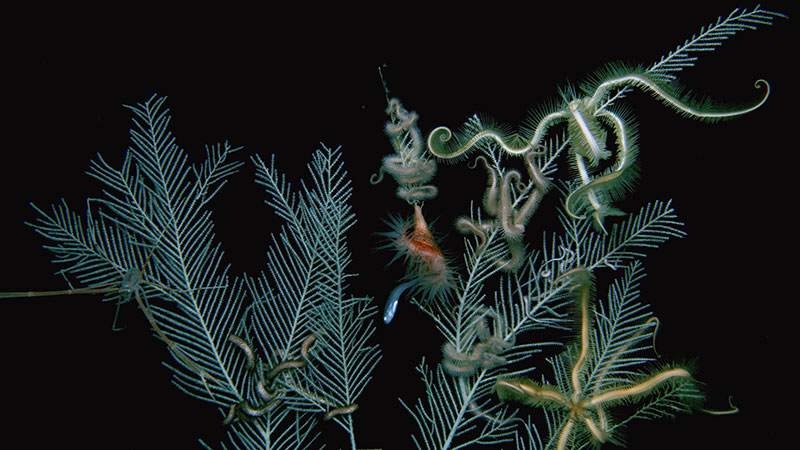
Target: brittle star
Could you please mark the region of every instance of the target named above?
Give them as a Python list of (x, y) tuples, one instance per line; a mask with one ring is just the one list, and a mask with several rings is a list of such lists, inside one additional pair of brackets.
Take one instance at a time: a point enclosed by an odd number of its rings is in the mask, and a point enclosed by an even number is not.
[[(558, 431), (557, 450), (565, 450), (572, 435), (582, 426), (586, 428), (594, 440), (602, 444), (610, 439), (608, 419), (604, 408), (651, 392), (671, 380), (691, 378), (690, 372), (682, 368), (672, 368), (653, 374), (634, 384), (617, 385), (605, 391), (599, 389), (589, 395), (582, 383), (582, 375), (589, 357), (590, 338), (589, 303), (591, 292), (591, 283), (588, 271), (581, 267), (565, 273), (562, 277), (569, 277), (576, 287), (581, 319), (580, 342), (579, 354), (570, 371), (571, 393), (553, 386), (542, 385), (526, 378), (499, 379), (494, 386), (501, 400), (512, 399), (530, 405), (536, 405), (558, 410), (565, 410), (567, 419)], [(627, 351), (627, 346), (616, 352), (621, 354)]]
[[(565, 202), (566, 211), (573, 218), (584, 219), (591, 213), (598, 229), (605, 233), (604, 218), (611, 215), (623, 215), (622, 211), (611, 206), (611, 202), (618, 200), (630, 189), (637, 175), (635, 164), (638, 152), (636, 126), (624, 109), (615, 112), (610, 109), (613, 102), (624, 90), (635, 87), (649, 93), (682, 115), (702, 120), (714, 121), (746, 114), (760, 108), (770, 95), (770, 84), (761, 78), (755, 82), (756, 89), (766, 86), (766, 94), (755, 105), (737, 110), (725, 110), (717, 107), (705, 110), (659, 84), (648, 73), (632, 69), (619, 68), (598, 76), (598, 81), (586, 83), (582, 89), (586, 95), (578, 95), (571, 86), (561, 90), (562, 103), (533, 116), (529, 121), (532, 125), (516, 135), (509, 134), (499, 127), (483, 126), (461, 135), (455, 135), (447, 126), (436, 127), (427, 137), (427, 149), (438, 158), (449, 159), (458, 158), (475, 148), (485, 147), (490, 142), (507, 155), (522, 156), (540, 149), (550, 129), (558, 123), (566, 122), (571, 149), (571, 163), (576, 182)], [(602, 168), (601, 161), (610, 159), (613, 153), (606, 147), (608, 128), (616, 138), (615, 160)]]

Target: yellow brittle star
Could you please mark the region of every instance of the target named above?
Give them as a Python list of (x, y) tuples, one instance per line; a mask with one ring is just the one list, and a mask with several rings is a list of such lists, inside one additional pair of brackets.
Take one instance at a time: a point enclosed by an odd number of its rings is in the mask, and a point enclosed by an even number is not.
[[(552, 431), (558, 450), (565, 450), (572, 441), (574, 449), (590, 442), (601, 443), (611, 440), (611, 431), (614, 427), (610, 425), (606, 408), (648, 395), (663, 387), (673, 384), (677, 388), (673, 394), (686, 404), (700, 397), (688, 370), (678, 367), (672, 367), (645, 375), (637, 380), (627, 379), (609, 373), (606, 367), (591, 366), (592, 347), (597, 344), (592, 337), (589, 303), (591, 299), (592, 284), (588, 270), (578, 267), (559, 277), (567, 279), (573, 287), (578, 305), (580, 318), (580, 336), (577, 353), (573, 355), (571, 366), (562, 377), (563, 383), (557, 386), (538, 383), (523, 377), (500, 379), (494, 384), (500, 400), (512, 400), (531, 406), (539, 406), (564, 414), (564, 423)], [(623, 345), (615, 347), (610, 357), (610, 362), (627, 356), (631, 351), (631, 345), (644, 337), (642, 332), (656, 323), (648, 319)], [(589, 371), (593, 371), (594, 383), (587, 382)], [(690, 389), (680, 389), (683, 384)]]

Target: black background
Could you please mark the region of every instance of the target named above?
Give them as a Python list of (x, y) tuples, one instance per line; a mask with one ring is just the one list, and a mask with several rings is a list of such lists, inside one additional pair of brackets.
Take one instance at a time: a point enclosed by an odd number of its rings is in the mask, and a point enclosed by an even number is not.
[[(373, 186), (367, 182), (391, 147), (383, 132), (385, 99), (376, 68), (381, 64), (391, 93), (419, 114), (423, 134), (440, 125), (458, 127), (475, 112), (515, 126), (525, 119), (526, 110), (556, 96), (558, 86), (579, 81), (609, 61), (649, 64), (734, 7), (691, 5), (656, 11), (636, 5), (588, 8), (571, 4), (516, 10), (493, 2), (480, 8), (437, 11), (405, 5), (322, 11), (302, 4), (284, 12), (194, 10), (169, 13), (141, 10), (29, 11), (6, 15), (3, 34), (4, 112), (0, 169), (2, 291), (63, 289), (41, 238), (22, 222), (36, 219), (29, 201), (45, 209), (62, 198), (80, 212), (87, 196), (100, 196), (101, 186), (83, 173), (97, 152), (118, 165), (128, 144), (129, 113), (121, 105), (145, 101), (154, 93), (168, 96), (172, 131), (193, 162), (203, 159), (203, 146), (228, 140), (247, 163), (212, 202), (216, 233), (234, 274), (260, 272), (269, 238), (281, 225), (264, 203), (248, 156), (275, 154), (278, 167), (297, 184), (314, 148), (341, 145), (354, 188), (352, 203), (359, 222), (349, 233), (353, 260), (352, 294), (373, 296), (379, 306), (402, 274), (400, 266), (384, 268), (391, 254), (372, 251), (387, 212), (408, 212), (408, 206), (394, 197), (392, 182)], [(689, 235), (664, 245), (646, 258), (642, 296), (662, 321), (657, 344), (664, 360), (697, 360), (696, 377), (707, 384), (708, 408), (725, 408), (730, 393), (742, 412), (720, 418), (701, 414), (651, 423), (636, 422), (627, 429), (628, 448), (730, 448), (744, 444), (767, 447), (777, 439), (779, 419), (793, 402), (796, 292), (796, 117), (789, 104), (798, 98), (788, 68), (796, 56), (793, 23), (779, 19), (775, 25), (739, 34), (679, 78), (697, 94), (744, 105), (763, 95), (752, 87), (757, 78), (768, 78), (774, 91), (764, 107), (744, 117), (715, 124), (686, 120), (639, 91), (626, 99), (640, 122), (641, 180), (623, 205), (629, 212), (654, 199), (672, 199)], [(198, 438), (214, 446), (226, 437), (219, 411), (172, 387), (170, 371), (159, 363), (170, 356), (162, 343), (153, 338), (142, 315), (130, 303), (121, 315), (122, 332), (110, 330), (115, 305), (87, 296), (5, 300), (0, 305), (1, 388), (6, 417), (1, 423), (2, 439), (20, 448), (199, 448)], [(404, 302), (390, 327), (375, 317), (382, 358), (354, 416), (360, 448), (407, 449), (416, 427), (397, 399), (411, 403), (424, 392), (414, 367), (422, 357), (438, 363), (442, 341), (430, 320)], [(485, 176), (459, 165), (442, 165), (435, 181), (441, 193), (425, 210), (451, 238), (443, 243), (457, 253), (461, 241), (449, 224), (483, 193)], [(531, 223), (553, 230), (556, 201), (550, 198)], [(327, 427), (320, 441), (335, 449), (347, 445), (340, 429)], [(532, 243), (538, 243), (538, 231), (528, 231)], [(779, 5), (764, 6), (790, 13)]]

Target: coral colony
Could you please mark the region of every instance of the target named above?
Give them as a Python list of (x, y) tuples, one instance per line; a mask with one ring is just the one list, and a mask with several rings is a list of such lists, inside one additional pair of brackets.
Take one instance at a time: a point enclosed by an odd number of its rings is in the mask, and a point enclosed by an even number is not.
[[(687, 118), (709, 121), (738, 118), (766, 104), (771, 84), (759, 78), (750, 106), (733, 110), (690, 100), (676, 86), (676, 74), (735, 35), (786, 16), (758, 8), (736, 11), (708, 26), (648, 67), (612, 65), (582, 83), (561, 89), (559, 100), (533, 114), (517, 133), (473, 116), (457, 133), (442, 125), (423, 135), (416, 115), (386, 91), (388, 121), (384, 129), (394, 151), (384, 157), (370, 183), (394, 183), (403, 214), (386, 220), (390, 231), (379, 232), (382, 247), (406, 267), (404, 276), (385, 301), (382, 326), (391, 327), (401, 304), (413, 304), (427, 315), (440, 336), (441, 360), (417, 366), (425, 391), (412, 403), (400, 400), (419, 428), (402, 432), (402, 448), (451, 449), (491, 444), (520, 449), (576, 449), (607, 442), (622, 443), (622, 428), (636, 418), (658, 418), (703, 409), (704, 396), (688, 365), (669, 363), (652, 366), (658, 320), (639, 296), (644, 252), (684, 233), (670, 202), (652, 201), (636, 211), (621, 211), (619, 201), (633, 189), (639, 153), (636, 119), (625, 103), (625, 92), (641, 90)], [(192, 396), (214, 406), (234, 448), (319, 449), (319, 430), (343, 433), (357, 450), (355, 421), (363, 409), (360, 398), (381, 356), (372, 340), (379, 311), (371, 298), (348, 295), (350, 253), (345, 234), (356, 221), (349, 205), (351, 187), (338, 150), (324, 147), (313, 154), (308, 181), (295, 191), (275, 167), (255, 155), (256, 181), (265, 189), (268, 207), (285, 223), (267, 250), (266, 271), (257, 277), (228, 275), (206, 204), (243, 163), (232, 159), (237, 149), (225, 144), (208, 147), (204, 163), (190, 166), (168, 129), (169, 117), (162, 96), (128, 107), (132, 114), (131, 144), (118, 169), (98, 156), (87, 173), (104, 185), (104, 196), (90, 198), (84, 219), (63, 203), (38, 212), (33, 228), (46, 239), (63, 276), (83, 287), (47, 292), (5, 292), (0, 298), (96, 293), (120, 304), (133, 300), (170, 353), (175, 385)], [(463, 162), (486, 188), (453, 225), (464, 238), (456, 259), (431, 230), (425, 203), (440, 194), (434, 182), (438, 161)], [(537, 230), (532, 219), (546, 196), (558, 196), (558, 230), (530, 240)], [(563, 350), (549, 358), (538, 356), (544, 348)], [(573, 334), (569, 343), (549, 342), (564, 334)], [(601, 293), (598, 275), (612, 276)]]

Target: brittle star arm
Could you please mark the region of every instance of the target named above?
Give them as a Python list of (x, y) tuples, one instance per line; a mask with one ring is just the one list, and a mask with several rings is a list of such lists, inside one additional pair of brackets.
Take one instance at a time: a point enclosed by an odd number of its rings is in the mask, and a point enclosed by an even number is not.
[(638, 384), (626, 388), (616, 389), (598, 394), (587, 399), (585, 403), (585, 407), (590, 408), (595, 408), (605, 403), (611, 402), (622, 399), (648, 393), (663, 383), (673, 378), (690, 378), (691, 376), (687, 370), (680, 368), (673, 368), (659, 373)]
[(722, 119), (736, 116), (748, 113), (757, 109), (764, 104), (770, 94), (770, 85), (766, 80), (762, 79), (757, 80), (754, 84), (756, 89), (760, 89), (762, 84), (766, 87), (766, 92), (763, 98), (759, 102), (752, 106), (741, 110), (713, 112), (699, 110), (681, 101), (666, 91), (644, 75), (636, 74), (630, 74), (605, 81), (599, 85), (589, 102), (589, 104), (595, 107), (599, 104), (611, 89), (628, 85), (639, 87), (650, 92), (661, 100), (666, 104), (681, 113), (703, 119)]

